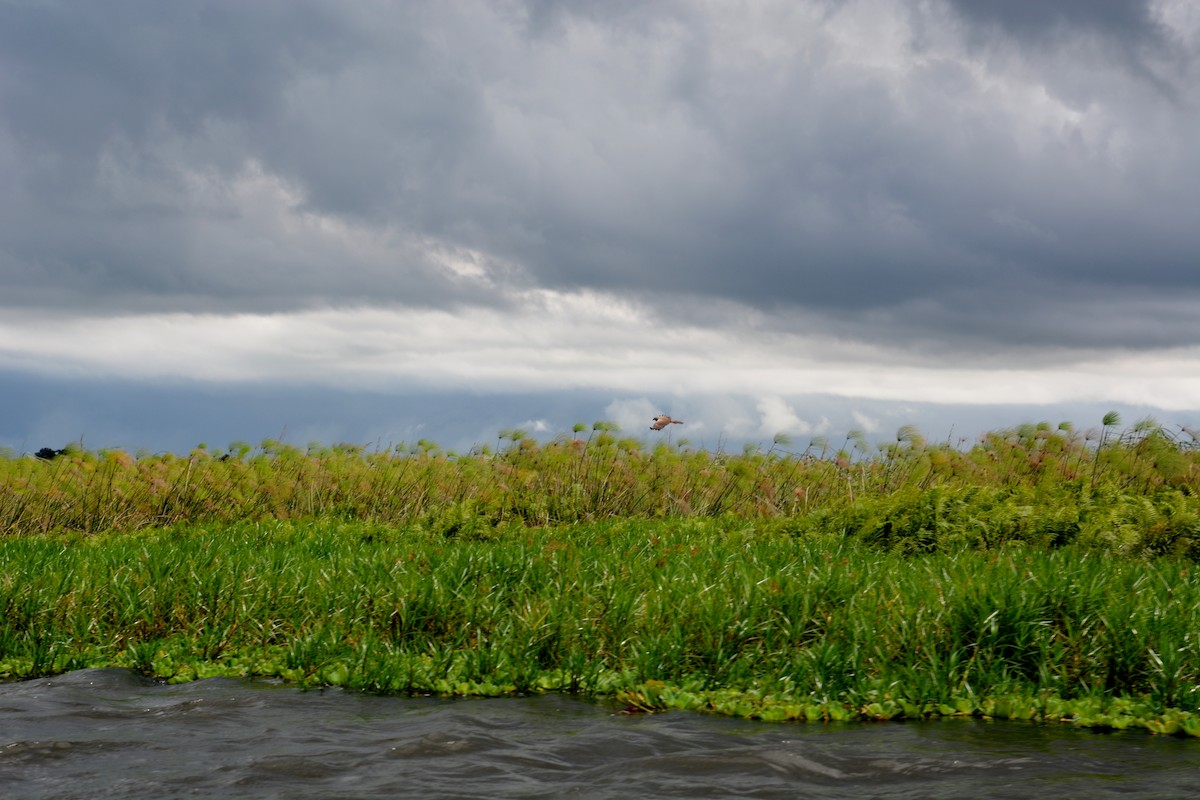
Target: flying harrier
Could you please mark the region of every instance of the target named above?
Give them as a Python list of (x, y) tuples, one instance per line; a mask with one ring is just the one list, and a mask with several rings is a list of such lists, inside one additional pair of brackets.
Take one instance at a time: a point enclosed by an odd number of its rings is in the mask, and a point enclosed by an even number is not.
[(677, 420), (665, 415), (659, 415), (653, 418), (653, 423), (650, 427), (651, 430), (662, 430), (670, 424), (683, 424), (682, 420)]

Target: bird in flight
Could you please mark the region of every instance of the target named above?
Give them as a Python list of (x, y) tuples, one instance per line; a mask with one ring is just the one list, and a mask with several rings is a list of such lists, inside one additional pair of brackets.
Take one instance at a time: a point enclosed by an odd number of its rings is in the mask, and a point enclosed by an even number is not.
[(684, 424), (681, 420), (674, 419), (669, 416), (660, 414), (653, 418), (653, 423), (650, 427), (651, 430), (662, 430), (671, 424)]

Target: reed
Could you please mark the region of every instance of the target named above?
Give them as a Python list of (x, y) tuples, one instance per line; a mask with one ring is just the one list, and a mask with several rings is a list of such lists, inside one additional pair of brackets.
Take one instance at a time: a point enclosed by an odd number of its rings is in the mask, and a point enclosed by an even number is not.
[(613, 698), (627, 709), (687, 708), (769, 719), (853, 719), (975, 714), (1200, 735), (1200, 590), (1191, 561), (1172, 558), (1139, 559), (1075, 547), (945, 548), (930, 552), (887, 550), (836, 534), (812, 535), (724, 519), (615, 520), (540, 528), (513, 520), (478, 537), (473, 531), (335, 521), (247, 523), (149, 529), (136, 534), (0, 536), (0, 678), (22, 678), (96, 666), (127, 666), (174, 682), (212, 675), (275, 676), (306, 685), (335, 685), (386, 693), (506, 694), (556, 690)]
[(974, 442), (930, 443), (909, 425), (873, 450), (859, 432), (852, 432), (838, 451), (818, 437), (804, 451), (788, 450), (782, 436), (765, 452), (753, 447), (737, 455), (619, 437), (613, 425), (600, 422), (542, 443), (508, 430), (498, 449), (453, 455), (426, 441), (375, 452), (349, 445), (301, 449), (268, 439), (256, 448), (237, 442), (221, 455), (202, 447), (185, 456), (168, 454), (134, 457), (121, 451), (91, 452), (70, 448), (48, 460), (0, 453), (0, 535), (135, 530), (182, 524), (230, 524), (250, 521), (324, 519), (420, 526), (439, 531), (481, 534), (508, 523), (543, 526), (616, 519), (713, 518), (728, 516), (769, 524), (838, 527), (892, 545), (927, 549), (945, 539), (966, 539), (987, 547), (1012, 539), (1041, 544), (1077, 542), (1113, 549), (1200, 555), (1200, 450), (1188, 430), (1171, 431), (1147, 419), (1118, 434), (1109, 414), (1100, 433), (1078, 432), (1071, 426), (1027, 425), (986, 434)]

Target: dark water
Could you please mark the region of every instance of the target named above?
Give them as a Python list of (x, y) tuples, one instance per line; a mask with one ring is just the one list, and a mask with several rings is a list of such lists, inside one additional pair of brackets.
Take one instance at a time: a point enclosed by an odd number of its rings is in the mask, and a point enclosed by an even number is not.
[(631, 798), (965, 798), (1168, 798), (1192, 796), (1200, 787), (1200, 742), (1129, 733), (1103, 735), (1064, 727), (966, 721), (843, 725), (765, 724), (685, 713), (621, 717), (611, 708), (561, 696), (475, 700), (376, 697), (335, 690), (305, 692), (271, 683), (216, 679), (175, 686), (162, 685), (121, 670), (88, 670), (50, 679), (0, 685), (0, 798), (164, 798), (189, 797), (364, 798)]

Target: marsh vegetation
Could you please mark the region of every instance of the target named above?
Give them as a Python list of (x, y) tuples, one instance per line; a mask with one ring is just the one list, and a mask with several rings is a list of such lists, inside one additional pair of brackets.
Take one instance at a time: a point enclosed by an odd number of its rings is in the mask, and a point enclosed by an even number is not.
[(452, 455), (427, 442), (372, 453), (353, 447), (234, 446), (220, 455), (201, 448), (186, 456), (67, 450), (48, 459), (0, 458), (0, 610), (0, 677), (21, 678), (98, 666), (128, 666), (173, 682), (211, 675), (276, 676), (305, 685), (335, 685), (386, 693), (503, 694), (561, 690), (608, 698), (629, 711), (686, 708), (767, 719), (829, 720), (969, 715), (1066, 722), (1200, 736), (1200, 588), (1195, 579), (1200, 533), (1198, 450), (1190, 434), (1145, 422), (1120, 432), (1108, 417), (1094, 433), (1036, 424), (987, 434), (973, 443), (929, 443), (909, 427), (877, 447), (854, 433), (835, 446), (818, 438), (801, 451), (780, 437), (771, 447), (729, 454), (622, 438), (606, 424), (540, 444), (509, 431), (494, 450)]

